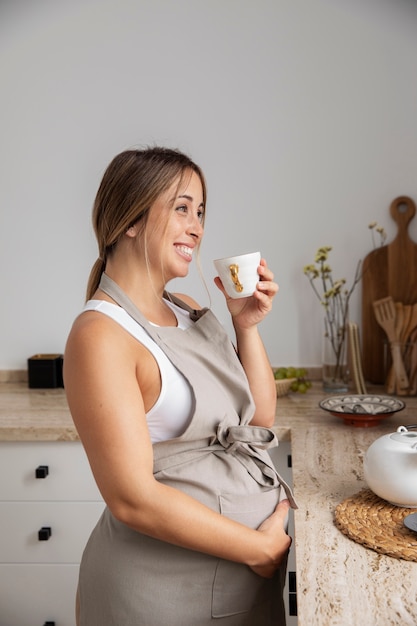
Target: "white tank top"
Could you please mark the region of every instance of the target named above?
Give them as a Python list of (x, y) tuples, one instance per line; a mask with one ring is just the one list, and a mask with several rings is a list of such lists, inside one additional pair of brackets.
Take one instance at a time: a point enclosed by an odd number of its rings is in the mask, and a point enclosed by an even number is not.
[[(141, 325), (136, 322), (124, 309), (117, 305), (103, 300), (89, 300), (84, 306), (83, 311), (93, 310), (103, 313), (118, 323), (149, 350), (154, 357), (159, 367), (161, 379), (161, 389), (160, 394), (155, 404), (146, 415), (149, 430), (152, 443), (172, 439), (182, 434), (190, 422), (194, 408), (194, 399), (192, 391), (186, 379), (175, 367)], [(184, 330), (193, 325), (188, 312), (167, 300), (164, 302), (172, 309), (177, 319), (178, 328)]]

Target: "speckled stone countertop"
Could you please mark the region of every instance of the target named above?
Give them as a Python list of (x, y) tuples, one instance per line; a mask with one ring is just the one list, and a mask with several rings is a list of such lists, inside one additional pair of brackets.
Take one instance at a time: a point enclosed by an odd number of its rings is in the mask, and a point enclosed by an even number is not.
[[(318, 401), (326, 396), (317, 382), (306, 395), (294, 394), (278, 399), (276, 430), (278, 436), (290, 434), (291, 442), (294, 490), (299, 509), (294, 512), (297, 582), (298, 626), (417, 626), (417, 563), (381, 555), (347, 538), (334, 526), (334, 510), (339, 503), (366, 487), (363, 477), (363, 456), (370, 444), (380, 436), (395, 431), (398, 426), (417, 423), (417, 397), (403, 398), (407, 404), (404, 410), (384, 420), (374, 428), (359, 428), (346, 425), (341, 419), (328, 414), (318, 407)], [(383, 389), (376, 389), (377, 393), (382, 394)]]
[(78, 435), (71, 417), (66, 400), (65, 393), (62, 388), (52, 389), (29, 389), (26, 383), (0, 383), (0, 441), (69, 441), (78, 440)]
[[(370, 428), (357, 428), (345, 425), (342, 420), (326, 413), (317, 406), (324, 395), (319, 383), (315, 383), (306, 395), (294, 394), (278, 399), (277, 415), (275, 429), (279, 438), (291, 441), (294, 490), (299, 507), (294, 513), (295, 525), (294, 543), (296, 551), (298, 619), (299, 626), (417, 626), (417, 563), (380, 555), (345, 537), (334, 525), (334, 511), (336, 506), (346, 498), (355, 494), (366, 486), (363, 479), (362, 458), (369, 445), (378, 437), (394, 431), (398, 426), (417, 423), (417, 398), (405, 398), (406, 409), (385, 420), (378, 426)], [(78, 437), (69, 413), (63, 389), (38, 390), (30, 389), (23, 383), (0, 383), (0, 441), (76, 441)]]

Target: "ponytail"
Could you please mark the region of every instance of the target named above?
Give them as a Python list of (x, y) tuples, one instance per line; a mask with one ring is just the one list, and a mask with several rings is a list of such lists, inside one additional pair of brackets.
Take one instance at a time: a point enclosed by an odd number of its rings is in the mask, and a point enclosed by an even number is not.
[(99, 285), (102, 274), (105, 269), (105, 262), (102, 258), (98, 258), (94, 264), (90, 273), (87, 289), (86, 296), (87, 301), (92, 298)]

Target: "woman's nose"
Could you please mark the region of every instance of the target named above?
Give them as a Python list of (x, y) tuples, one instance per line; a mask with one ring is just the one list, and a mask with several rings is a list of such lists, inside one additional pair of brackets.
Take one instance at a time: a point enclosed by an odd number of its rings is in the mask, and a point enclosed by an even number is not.
[(201, 218), (197, 215), (193, 214), (192, 218), (190, 220), (187, 231), (190, 235), (195, 237), (197, 238), (201, 238), (203, 234), (204, 230), (203, 223), (202, 225)]

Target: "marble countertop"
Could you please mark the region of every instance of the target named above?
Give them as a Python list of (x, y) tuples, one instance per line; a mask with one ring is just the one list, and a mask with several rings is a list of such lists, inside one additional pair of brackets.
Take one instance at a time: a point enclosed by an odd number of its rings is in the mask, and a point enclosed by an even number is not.
[(60, 388), (54, 389), (29, 389), (26, 383), (0, 383), (0, 441), (71, 441), (80, 439), (69, 412), (64, 390)]
[[(276, 434), (290, 435), (291, 442), (294, 490), (299, 509), (294, 512), (297, 582), (298, 626), (417, 626), (417, 563), (381, 555), (349, 539), (338, 530), (334, 523), (334, 510), (339, 503), (366, 487), (363, 476), (363, 456), (370, 444), (380, 436), (395, 431), (398, 426), (416, 424), (417, 397), (404, 398), (407, 408), (371, 428), (359, 428), (345, 425), (342, 420), (327, 413), (318, 407), (318, 401), (326, 396), (317, 382), (306, 395), (292, 394), (278, 400)], [(376, 389), (377, 393), (382, 394), (384, 390)]]
[[(318, 402), (325, 396), (318, 382), (305, 395), (294, 394), (278, 399), (277, 415), (275, 429), (280, 440), (291, 440), (294, 491), (299, 507), (294, 513), (295, 527), (294, 543), (296, 552), (298, 619), (298, 626), (417, 626), (417, 563), (380, 555), (345, 537), (334, 525), (334, 511), (336, 506), (346, 498), (355, 494), (366, 486), (363, 479), (362, 458), (369, 445), (377, 438), (396, 429), (399, 425), (416, 423), (417, 398), (405, 398), (407, 408), (371, 428), (357, 428), (345, 425), (342, 420), (325, 412), (318, 407)], [(0, 441), (77, 441), (78, 436), (69, 413), (63, 389), (38, 390), (30, 389), (23, 383), (0, 383)]]

